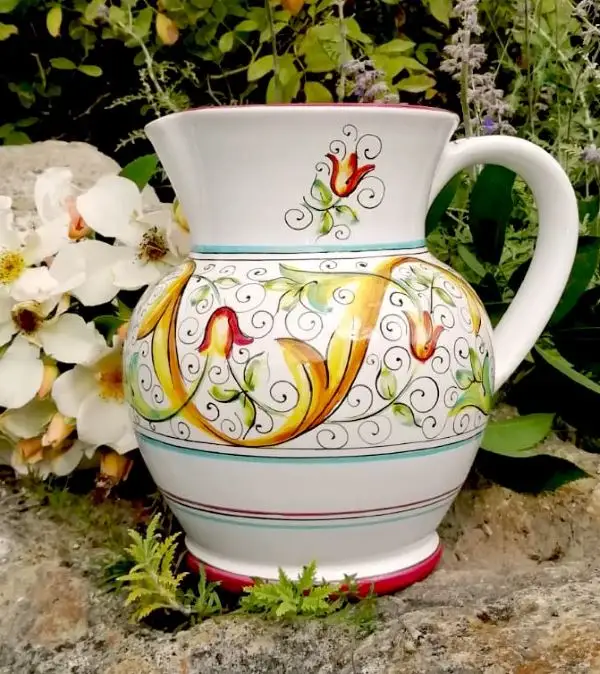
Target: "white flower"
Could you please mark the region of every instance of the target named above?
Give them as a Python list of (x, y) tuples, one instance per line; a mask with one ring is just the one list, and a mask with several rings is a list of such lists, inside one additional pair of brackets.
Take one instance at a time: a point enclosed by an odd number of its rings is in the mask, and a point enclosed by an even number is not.
[[(106, 348), (104, 339), (91, 322), (86, 324), (82, 317), (74, 314), (65, 314), (46, 320), (40, 305), (25, 302), (16, 304), (8, 311), (8, 320), (0, 324), (0, 331), (5, 335), (14, 329), (21, 331), (0, 358), (0, 406), (8, 408), (18, 408), (29, 402), (41, 391), (44, 375), (44, 365), (40, 355), (40, 346), (46, 355), (64, 363), (82, 363), (94, 361)], [(0, 310), (4, 307), (0, 301)]]
[(76, 419), (78, 438), (94, 446), (107, 445), (121, 452), (127, 452), (137, 447), (127, 404), (124, 399), (122, 364), (122, 346), (119, 342), (115, 347), (106, 349), (94, 363), (87, 365), (78, 365), (58, 377), (53, 386), (52, 395), (60, 412), (67, 417)]
[(55, 420), (60, 421), (60, 417), (52, 401), (35, 399), (21, 408), (4, 412), (0, 417), (0, 459), (10, 463), (16, 472), (23, 474), (32, 472), (44, 478), (51, 474), (62, 476), (71, 473), (85, 456), (92, 458), (96, 448), (72, 437), (72, 427), (66, 426), (57, 434)]
[(134, 182), (119, 176), (106, 176), (98, 181), (95, 186), (77, 199), (77, 208), (89, 226), (103, 236), (115, 239), (123, 244), (124, 257), (112, 267), (115, 285), (120, 289), (135, 290), (157, 281), (174, 266), (180, 263), (179, 248), (176, 236), (178, 225), (174, 218), (172, 207), (150, 198), (151, 194), (141, 194)]
[(77, 208), (77, 196), (80, 192), (73, 183), (73, 176), (70, 169), (59, 167), (50, 167), (37, 177), (34, 189), (34, 199), (37, 212), (43, 227), (52, 233), (52, 237), (56, 247), (52, 254), (57, 252), (63, 243), (73, 240), (78, 240), (90, 234), (91, 230), (80, 215)]
[(66, 245), (59, 250), (51, 265), (50, 270), (53, 276), (64, 283), (68, 283), (69, 277), (76, 273), (80, 280), (78, 284), (72, 286), (69, 292), (85, 306), (97, 306), (111, 301), (120, 290), (115, 284), (114, 265), (128, 256), (128, 249), (123, 246), (113, 246), (100, 240), (86, 239), (79, 242)]
[(42, 229), (18, 231), (14, 225), (14, 217), (11, 209), (12, 201), (9, 197), (0, 197), (0, 293), (4, 295), (8, 294), (17, 301), (31, 300), (42, 301), (53, 294), (58, 295), (68, 291), (84, 279), (72, 271), (59, 280), (53, 276), (46, 266), (34, 267), (52, 254), (52, 248), (45, 237)]

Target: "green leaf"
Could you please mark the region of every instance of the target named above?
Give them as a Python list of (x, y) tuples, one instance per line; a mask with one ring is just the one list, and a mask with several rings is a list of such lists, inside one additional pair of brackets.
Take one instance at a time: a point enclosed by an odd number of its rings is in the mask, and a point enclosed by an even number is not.
[(575, 306), (592, 281), (597, 270), (600, 260), (600, 237), (584, 236), (579, 239), (576, 257), (564, 292), (558, 305), (551, 318), (551, 324), (555, 324), (562, 320)]
[(326, 207), (330, 205), (333, 199), (333, 195), (330, 189), (326, 186), (324, 182), (317, 178), (314, 179), (311, 189), (311, 196), (318, 200), (320, 204), (324, 207)]
[(267, 356), (265, 352), (256, 355), (249, 359), (244, 369), (244, 381), (247, 387), (252, 392), (260, 382), (269, 379), (269, 369)]
[(519, 457), (531, 456), (538, 453), (534, 448), (544, 440), (551, 431), (554, 418), (554, 414), (532, 414), (499, 421), (490, 421), (486, 429), (481, 446), (485, 450), (506, 456)]
[(430, 73), (431, 71), (424, 65), (412, 57), (404, 56), (396, 56), (388, 59), (385, 69), (386, 76), (388, 79), (392, 79), (405, 69), (411, 74), (416, 73)]
[(594, 220), (598, 217), (600, 208), (600, 200), (598, 196), (587, 197), (578, 201), (578, 207), (580, 222), (583, 224)]
[(405, 425), (415, 425), (415, 420), (414, 413), (410, 407), (404, 403), (396, 403), (392, 405), (392, 411), (395, 416), (399, 417), (400, 422)]
[(354, 17), (349, 17), (344, 19), (345, 28), (347, 33), (347, 37), (350, 39), (363, 44), (367, 44), (371, 43), (371, 38), (362, 31), (359, 24)]
[(158, 160), (156, 154), (148, 154), (137, 158), (125, 166), (121, 171), (119, 175), (135, 182), (139, 189), (141, 190), (147, 185), (149, 181), (156, 172), (158, 165)]
[(480, 363), (479, 355), (475, 349), (471, 347), (469, 350), (469, 355), (471, 367), (473, 374), (475, 380), (481, 382), (483, 373), (482, 368), (481, 361)]
[(254, 404), (252, 400), (245, 394), (242, 401), (243, 406), (242, 409), (242, 417), (245, 424), (249, 430), (253, 427), (256, 419), (256, 409)]
[(222, 288), (226, 289), (233, 288), (241, 282), (237, 278), (231, 277), (219, 277), (213, 282), (218, 286)]
[(259, 26), (256, 21), (252, 20), (244, 20), (235, 26), (235, 32), (251, 32), (259, 30)]
[(251, 63), (247, 72), (247, 78), (249, 82), (256, 81), (260, 79), (274, 69), (274, 56), (271, 54), (259, 58)]
[(549, 365), (557, 371), (571, 380), (587, 389), (593, 393), (600, 394), (600, 385), (595, 382), (591, 379), (578, 371), (565, 359), (558, 352), (536, 345), (533, 350)]
[(39, 117), (29, 117), (27, 118), (20, 119), (16, 122), (16, 126), (20, 128), (26, 128), (34, 125), (39, 121)]
[(439, 287), (434, 286), (433, 291), (444, 303), (450, 306), (455, 306), (455, 302), (447, 291)]
[(334, 219), (329, 211), (324, 211), (321, 215), (321, 221), (319, 229), (319, 234), (324, 235), (328, 234), (332, 229), (334, 225)]
[(100, 77), (103, 73), (102, 69), (98, 65), (83, 64), (78, 67), (79, 71), (91, 77)]
[(154, 16), (153, 10), (149, 7), (146, 7), (140, 11), (139, 11), (133, 22), (133, 26), (132, 26), (134, 34), (139, 38), (144, 38), (149, 34)]
[(217, 401), (226, 403), (231, 402), (237, 399), (242, 393), (238, 390), (230, 389), (226, 389), (216, 385), (215, 385), (210, 388), (209, 392), (212, 397)]
[(491, 366), (491, 360), (487, 352), (483, 364), (483, 385), (485, 394), (491, 399), (493, 395), (494, 391), (494, 382), (492, 377)]
[(449, 26), (451, 14), (452, 14), (452, 0), (428, 0), (429, 8), (432, 15), (440, 22), (447, 26)]
[(93, 319), (94, 324), (96, 327), (106, 339), (110, 343), (116, 332), (126, 321), (125, 319), (112, 315), (100, 315)]
[(347, 205), (342, 204), (335, 207), (335, 212), (342, 216), (348, 216), (350, 220), (350, 224), (356, 224), (359, 220), (357, 212), (351, 207)]
[(435, 84), (435, 80), (427, 75), (413, 75), (403, 79), (396, 85), (398, 90), (413, 93), (422, 93), (432, 88)]
[(487, 415), (491, 411), (492, 403), (491, 397), (487, 394), (482, 383), (474, 381), (464, 392), (458, 399), (449, 413), (449, 417), (455, 417), (464, 410), (470, 407), (475, 407)]
[(304, 88), (305, 98), (307, 103), (331, 102), (333, 101), (333, 97), (329, 89), (328, 89), (322, 84), (318, 82), (312, 82), (310, 81), (305, 83)]
[(482, 260), (499, 265), (504, 245), (506, 230), (513, 208), (513, 202), (512, 193), (516, 175), (513, 171), (497, 165), (486, 165), (479, 175), (471, 193), (469, 208), (469, 226), (477, 254)]
[(589, 476), (586, 472), (568, 460), (545, 454), (519, 459), (483, 451), (478, 454), (476, 465), (479, 472), (485, 477), (505, 487), (521, 493), (537, 494), (548, 491), (553, 491), (566, 484)]
[(4, 143), (6, 145), (22, 145), (31, 143), (31, 139), (26, 133), (21, 131), (16, 130), (11, 132), (5, 136)]
[(201, 302), (206, 299), (211, 291), (211, 287), (206, 284), (199, 287), (193, 295), (191, 301), (192, 306), (195, 306)]
[(56, 37), (60, 34), (60, 30), (62, 21), (62, 9), (60, 5), (56, 5), (51, 7), (46, 16), (46, 24), (48, 32), (52, 37)]
[(278, 80), (275, 74), (270, 79), (267, 89), (266, 102), (270, 104), (275, 103), (291, 103), (296, 97), (299, 91), (302, 77), (300, 73), (296, 70), (294, 65), (292, 73), (289, 69), (282, 71), (286, 76), (286, 80), (285, 84)]
[(0, 0), (0, 14), (5, 13), (10, 13), (19, 5), (21, 0)]
[(281, 297), (278, 306), (278, 311), (290, 311), (297, 305), (300, 300), (300, 288), (293, 288), (284, 293)]
[(265, 289), (274, 291), (279, 292), (285, 292), (289, 290), (297, 287), (297, 283), (289, 279), (282, 277), (277, 278), (266, 281), (264, 285)]
[(374, 54), (382, 54), (390, 56), (396, 56), (412, 50), (415, 45), (415, 43), (407, 39), (398, 38), (378, 46), (375, 50)]
[(456, 381), (460, 388), (465, 389), (473, 383), (474, 379), (473, 374), (471, 370), (464, 369), (460, 369), (456, 371), (455, 376)]
[(227, 53), (233, 49), (235, 34), (232, 30), (228, 32), (223, 34), (219, 40), (219, 48), (223, 53)]
[(387, 368), (383, 366), (379, 373), (376, 384), (377, 389), (382, 398), (386, 400), (391, 400), (396, 397), (398, 390), (396, 376)]
[(428, 235), (440, 225), (442, 218), (452, 203), (462, 180), (461, 175), (459, 173), (446, 184), (436, 197), (429, 210), (426, 221), (426, 234)]
[(76, 64), (72, 61), (66, 58), (62, 57), (59, 57), (50, 59), (50, 65), (54, 68), (60, 70), (73, 70), (77, 69)]
[(463, 261), (478, 277), (483, 278), (487, 273), (486, 269), (473, 253), (463, 244), (458, 244), (457, 248), (458, 254)]

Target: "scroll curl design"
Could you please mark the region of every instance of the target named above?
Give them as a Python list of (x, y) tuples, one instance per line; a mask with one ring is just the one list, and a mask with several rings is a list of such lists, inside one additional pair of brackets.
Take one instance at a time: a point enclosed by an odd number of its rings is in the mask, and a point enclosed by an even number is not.
[(292, 230), (301, 231), (315, 225), (317, 229), (316, 235), (318, 239), (330, 236), (339, 241), (345, 241), (351, 237), (354, 225), (360, 223), (360, 209), (371, 210), (376, 208), (383, 202), (385, 195), (385, 183), (372, 172), (376, 170), (375, 161), (383, 152), (383, 140), (378, 136), (371, 133), (360, 134), (358, 128), (352, 124), (347, 124), (342, 127), (341, 137), (330, 141), (325, 157), (326, 161), (319, 160), (315, 165), (313, 181), (299, 204), (285, 211), (284, 222)]

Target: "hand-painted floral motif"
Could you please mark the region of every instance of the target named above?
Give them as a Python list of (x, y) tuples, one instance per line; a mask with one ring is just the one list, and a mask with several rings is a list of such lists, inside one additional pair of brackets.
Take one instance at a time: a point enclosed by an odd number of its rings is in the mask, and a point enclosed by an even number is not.
[(345, 158), (341, 160), (333, 153), (327, 153), (326, 157), (331, 161), (332, 169), (330, 180), (330, 187), (333, 193), (341, 198), (350, 196), (357, 188), (365, 175), (375, 170), (375, 164), (366, 164), (360, 167), (358, 165), (358, 158), (356, 152), (352, 152)]
[(234, 344), (241, 346), (246, 346), (252, 343), (253, 339), (245, 336), (240, 329), (237, 315), (230, 307), (221, 307), (213, 312), (209, 320), (205, 331), (204, 338), (198, 349), (199, 352), (218, 357), (229, 358)]
[(410, 327), (410, 345), (411, 351), (415, 358), (423, 362), (432, 357), (435, 351), (439, 337), (443, 330), (443, 326), (439, 325), (434, 326), (431, 314), (427, 311), (411, 311), (405, 313)]
[(152, 424), (173, 422), (216, 442), (250, 448), (271, 447), (310, 435), (321, 448), (340, 448), (354, 427), (361, 442), (372, 446), (382, 442), (399, 426), (407, 428), (414, 438), (437, 439), (447, 426), (453, 434), (481, 429), (492, 406), (493, 383), (489, 325), (482, 322), (483, 310), (472, 289), (451, 270), (415, 255), (381, 258), (369, 266), (356, 258), (338, 269), (339, 261), (325, 259), (317, 269), (278, 263), (279, 276), (263, 268), (237, 269), (235, 264), (189, 262), (165, 281), (134, 317), (126, 350), (127, 396), (139, 419)]
[(385, 187), (382, 181), (372, 173), (377, 169), (373, 161), (382, 153), (382, 142), (380, 138), (372, 134), (359, 135), (358, 129), (349, 123), (342, 128), (343, 139), (333, 140), (324, 156), (327, 162), (319, 161), (315, 167), (315, 174), (309, 193), (302, 200), (298, 207), (289, 209), (285, 214), (285, 221), (288, 227), (297, 231), (306, 229), (311, 226), (317, 226), (317, 239), (332, 234), (336, 240), (348, 239), (351, 234), (351, 226), (358, 223), (360, 209), (374, 209), (382, 203), (385, 195)]

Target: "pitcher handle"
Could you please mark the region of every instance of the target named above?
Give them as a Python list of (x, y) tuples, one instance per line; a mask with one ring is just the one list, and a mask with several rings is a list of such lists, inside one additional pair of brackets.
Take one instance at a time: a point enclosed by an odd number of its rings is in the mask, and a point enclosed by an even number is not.
[(542, 333), (561, 297), (569, 277), (576, 253), (579, 227), (578, 207), (574, 191), (567, 176), (560, 165), (550, 154), (528, 141), (512, 137), (489, 136), (461, 140), (450, 143), (442, 155), (433, 183), (430, 199), (430, 205), (444, 185), (461, 170), (474, 165), (489, 163), (499, 165), (514, 171), (526, 181), (532, 190), (539, 211), (539, 231), (532, 262), (519, 290), (494, 332), (493, 340), (496, 366), (495, 373), (495, 390), (499, 389), (517, 368)]

